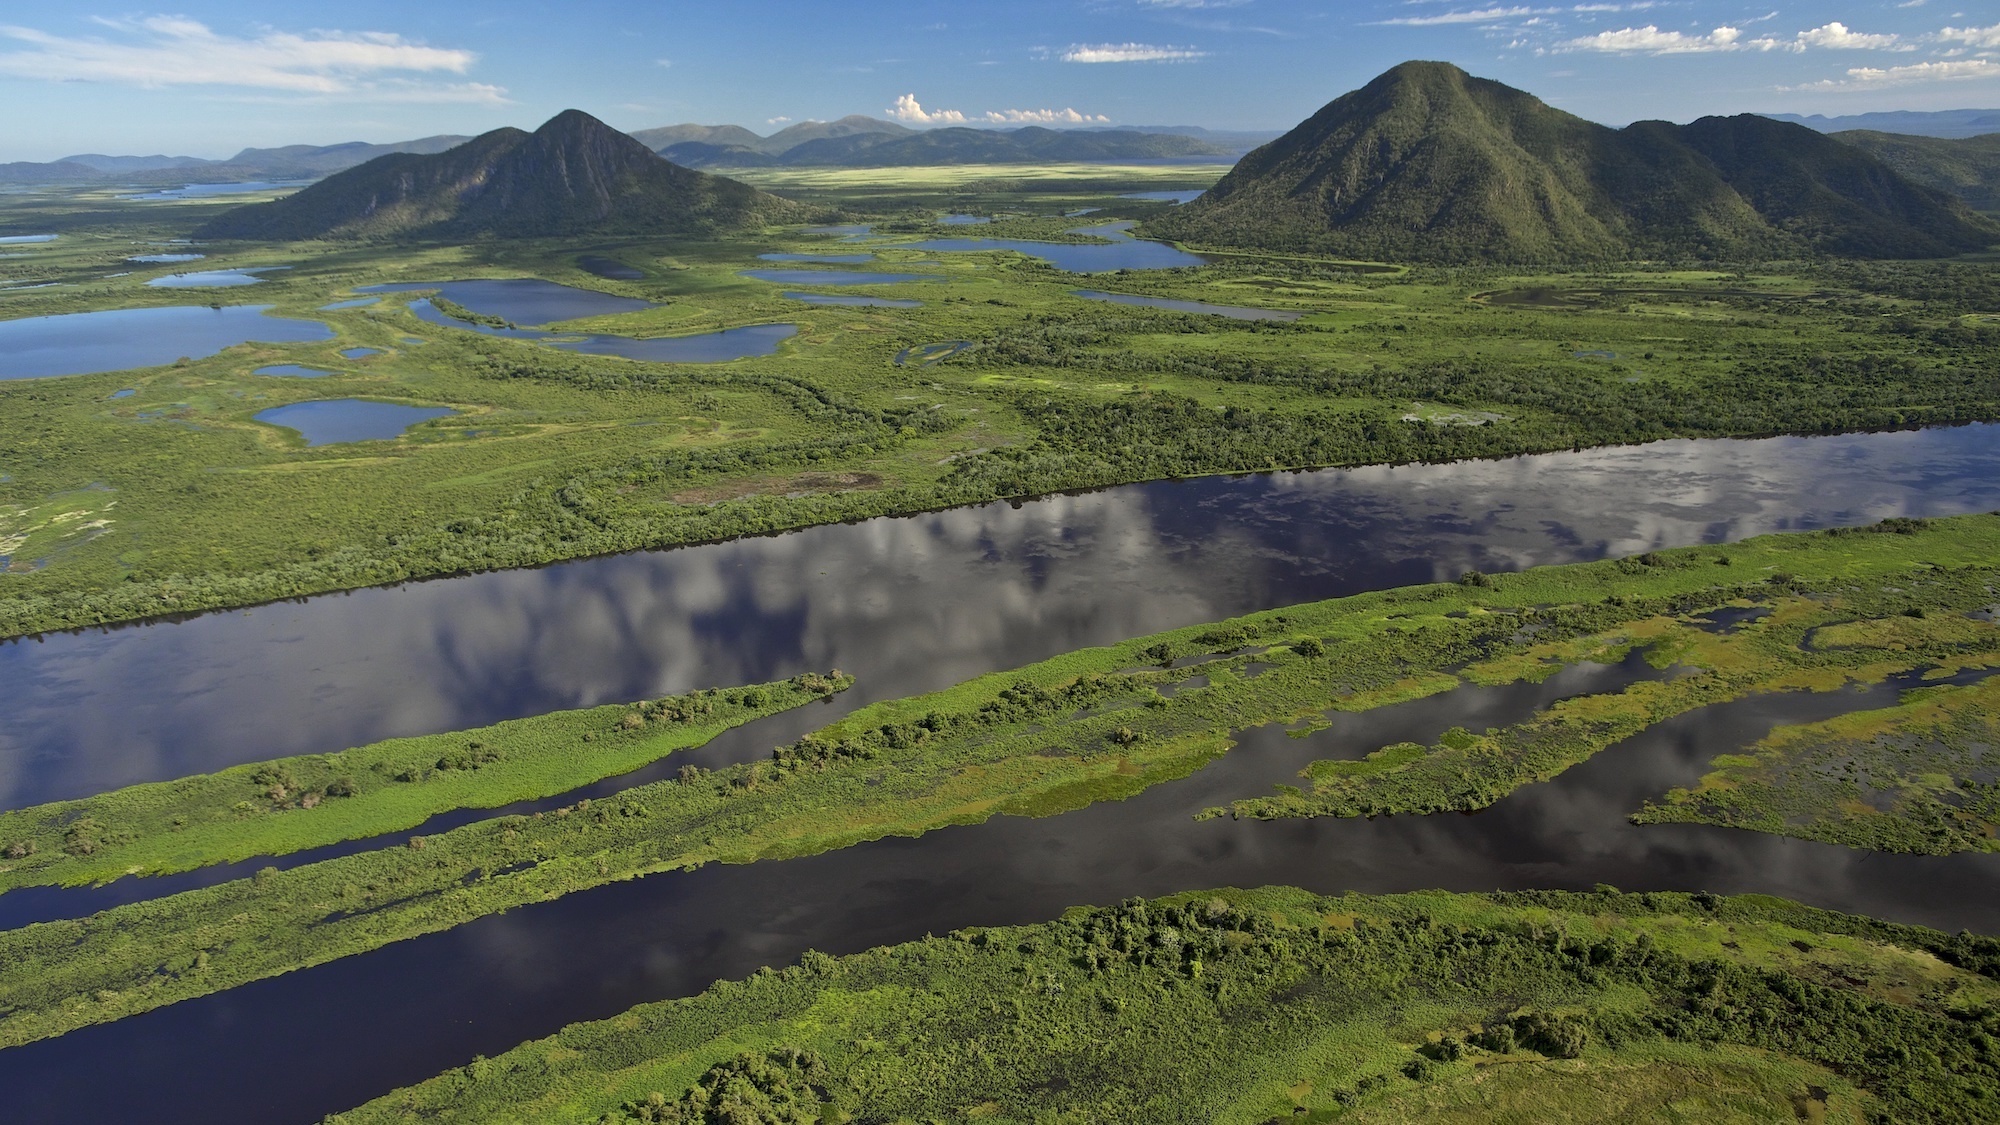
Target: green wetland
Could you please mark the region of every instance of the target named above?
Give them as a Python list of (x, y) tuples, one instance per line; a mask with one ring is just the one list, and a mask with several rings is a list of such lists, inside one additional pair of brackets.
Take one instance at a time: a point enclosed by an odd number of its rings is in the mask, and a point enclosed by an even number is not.
[[(1992, 943), (1753, 899), (1699, 895), (1314, 898), (1424, 886), (1772, 892), (1851, 912), (1993, 933), (1990, 696), (2000, 522), (1903, 518), (1989, 509), (1989, 427), (1776, 441), (1757, 475), (1716, 467), (1759, 442), (1702, 442), (1409, 469), (1176, 482), (1012, 506), (970, 504), (1161, 477), (1526, 454), (1664, 438), (1835, 432), (1990, 419), (1998, 403), (1987, 275), (1977, 263), (1575, 273), (1421, 270), (1251, 255), (1090, 280), (1144, 306), (1093, 304), (1043, 261), (927, 242), (938, 224), (889, 216), (854, 245), (792, 228), (671, 246), (288, 247), (255, 294), (334, 331), (324, 345), (240, 345), (163, 368), (8, 383), (11, 460), (0, 483), (0, 628), (12, 633), (196, 613), (145, 629), (36, 637), (0, 654), (32, 687), (0, 735), (11, 749), (0, 944), (0, 1073), (40, 1118), (93, 1091), (107, 1113), (309, 1118), (451, 1069), (351, 1116), (690, 1121), (751, 1104), (773, 1119), (1471, 1120), (1522, 1106), (1745, 1119), (1978, 1119), (1993, 1083)], [(358, 612), (437, 634), (371, 678), (336, 667), (291, 683), (341, 690), (246, 711), (204, 744), (190, 707), (147, 745), (63, 755), (127, 719), (95, 716), (61, 730), (53, 705), (130, 683), (139, 702), (196, 682), (215, 701), (285, 676), (284, 638), (338, 611), (324, 600), (198, 616), (278, 598), (796, 528), (794, 535), (352, 594)], [(22, 316), (149, 300), (146, 275), (90, 280), (94, 200), (33, 201), (54, 229)], [(853, 248), (924, 281), (870, 284), (869, 304), (813, 304), (740, 272), (759, 256)], [(259, 417), (342, 398), (446, 413), (397, 439), (301, 444)], [(582, 286), (625, 303), (542, 319), (425, 279)], [(1172, 250), (1015, 213), (979, 233), (1071, 252)], [(768, 331), (764, 355), (651, 365), (597, 351)], [(1075, 186), (1033, 201), (1135, 219), (1168, 205)], [(1388, 534), (1342, 546), (1310, 521), (1371, 490), (1384, 509), (1349, 519)], [(903, 589), (862, 581), (872, 551), (959, 570)], [(1041, 611), (981, 616), (1014, 588), (980, 589), (997, 549)], [(509, 653), (545, 647), (570, 668), (491, 683)], [(668, 692), (666, 735), (644, 709), (562, 710)], [(1559, 481), (1637, 468), (1593, 504)], [(958, 192), (970, 212), (977, 183), (909, 173), (904, 190)], [(1772, 527), (1870, 524), (1867, 529), (1721, 544)], [(824, 638), (874, 599), (879, 628), (828, 646)], [(1177, 900), (1055, 915), (1063, 906), (1179, 892)], [(1517, 304), (1480, 298), (1536, 288), (1594, 297)], [(875, 208), (851, 175), (806, 188)], [(346, 764), (401, 753), (372, 790)], [(1055, 631), (1035, 619), (1068, 601), (1094, 612)], [(308, 382), (255, 375), (287, 363), (333, 372)], [(203, 272), (257, 267), (217, 245)], [(1190, 890), (1299, 882), (1312, 892)], [(1289, 562), (1242, 567), (1278, 539)], [(140, 674), (144, 652), (194, 659)], [(1203, 306), (1296, 315), (1238, 321)]]

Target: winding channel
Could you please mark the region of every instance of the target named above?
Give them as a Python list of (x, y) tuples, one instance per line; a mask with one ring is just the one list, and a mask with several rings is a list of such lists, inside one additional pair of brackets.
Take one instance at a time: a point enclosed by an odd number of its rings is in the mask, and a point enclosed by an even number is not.
[[(870, 700), (904, 696), (1075, 648), (1265, 607), (1420, 581), (1786, 530), (2000, 508), (2000, 426), (1835, 437), (1679, 442), (1492, 461), (1165, 482), (362, 592), (191, 619), (0, 645), (11, 705), (0, 714), (0, 796), (10, 807), (248, 761), (642, 695), (841, 666), (861, 681), (838, 701), (734, 731), (703, 753), (743, 759)], [(581, 893), (375, 952), (0, 1053), (10, 1121), (68, 1120), (83, 1106), (108, 1119), (305, 1121), (558, 1028), (795, 958), (805, 948), (845, 952), (964, 926), (1043, 920), (1069, 905), (1224, 884), (1292, 883), (1323, 891), (1543, 887), (1759, 891), (1951, 929), (2000, 930), (2000, 856), (1894, 857), (1702, 826), (1631, 827), (1626, 813), (1778, 723), (1805, 721), (1887, 701), (1894, 690), (1752, 699), (1683, 716), (1475, 816), (1258, 823), (1190, 820), (1194, 811), (1283, 782), (1307, 760), (1515, 720), (1558, 696), (1615, 687), (1639, 668), (1574, 668), (1544, 684), (1473, 690), (1339, 721), (1305, 740), (1269, 728), (1243, 733), (1239, 749), (1196, 774), (1129, 799), (1043, 820), (1004, 819), (797, 860), (664, 875)]]

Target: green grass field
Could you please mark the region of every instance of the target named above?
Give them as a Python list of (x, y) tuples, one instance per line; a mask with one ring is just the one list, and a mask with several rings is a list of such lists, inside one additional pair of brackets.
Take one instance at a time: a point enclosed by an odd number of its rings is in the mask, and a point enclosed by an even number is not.
[(1589, 894), (1318, 896), (1270, 889), (1206, 892), (1071, 911), (1045, 925), (973, 930), (837, 959), (809, 952), (799, 965), (560, 1032), (329, 1118), (344, 1125), (412, 1120), (502, 1122), (1146, 1122), (1258, 1125), (1274, 1122), (1819, 1122), (1980, 1120), (1988, 1116), (2000, 1067), (1990, 1040), (1997, 1021), (1994, 942), (1875, 923), (1755, 897)]
[[(1991, 271), (1970, 263), (1766, 266), (1724, 271), (1653, 267), (1562, 275), (1370, 266), (1285, 255), (1224, 254), (1206, 268), (1075, 276), (1014, 254), (933, 254), (896, 247), (922, 234), (1056, 236), (1069, 225), (1159, 214), (1168, 204), (1119, 198), (1128, 190), (1203, 182), (1214, 170), (1075, 168), (1023, 172), (975, 168), (774, 172), (882, 227), (884, 240), (863, 245), (787, 228), (702, 243), (208, 246), (209, 259), (181, 266), (134, 266), (124, 258), (185, 233), (222, 204), (128, 204), (93, 193), (0, 196), (0, 229), (60, 233), (58, 242), (19, 248), (0, 276), (45, 287), (0, 292), (0, 319), (181, 304), (256, 303), (333, 326), (327, 343), (246, 346), (137, 371), (0, 383), (0, 636), (234, 605), (428, 575), (503, 567), (1135, 480), (1273, 468), (1497, 455), (1671, 436), (1813, 432), (1998, 417)], [(657, 308), (562, 326), (645, 337), (778, 322), (801, 326), (775, 356), (713, 365), (654, 364), (582, 355), (420, 322), (393, 296), (368, 307), (317, 311), (371, 282), (530, 276), (655, 301)], [(789, 288), (737, 276), (764, 252), (856, 252), (933, 280), (850, 290), (923, 302), (913, 309), (814, 306), (782, 297)], [(313, 447), (252, 415), (288, 403), (342, 396), (456, 409), (393, 440)], [(1097, 303), (1070, 295), (1078, 287), (1297, 311), (1297, 323), (1252, 323)], [(289, 264), (248, 288), (163, 290), (143, 283), (175, 269)], [(960, 339), (978, 346), (932, 366), (895, 365), (904, 348)], [(594, 253), (644, 270), (642, 281), (603, 281), (576, 264)], [(1008, 216), (989, 229), (932, 226), (946, 206)], [(255, 376), (255, 367), (289, 362), (334, 371), (319, 381)], [(1102, 208), (1083, 220), (1061, 219), (1076, 203)], [(381, 353), (354, 361), (337, 354), (358, 345)]]

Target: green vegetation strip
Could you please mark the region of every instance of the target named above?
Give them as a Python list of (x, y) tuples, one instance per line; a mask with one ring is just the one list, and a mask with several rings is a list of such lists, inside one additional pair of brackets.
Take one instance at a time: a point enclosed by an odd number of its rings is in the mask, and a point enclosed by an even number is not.
[(1921, 688), (1907, 693), (1897, 706), (1777, 730), (1744, 753), (1717, 757), (1712, 771), (1692, 789), (1673, 789), (1659, 803), (1649, 803), (1632, 818), (1639, 823), (1709, 823), (1885, 851), (1933, 854), (2000, 851), (2000, 695), (2000, 676), (1966, 686)]
[(648, 765), (675, 752), (703, 745), (725, 730), (829, 696), (854, 682), (836, 672), (729, 690), (708, 690), (636, 703), (554, 713), (461, 732), (389, 740), (337, 753), (285, 758), (172, 781), (128, 787), (98, 796), (0, 813), (0, 891), (26, 886), (99, 884), (126, 875), (163, 875), (215, 864), (279, 855), (409, 829), (440, 813), (458, 809), (485, 809), (547, 797)]
[[(457, 925), (488, 914), (654, 871), (802, 855), (1004, 815), (1045, 815), (1124, 796), (1189, 773), (1228, 749), (1232, 730), (1423, 697), (1464, 683), (1544, 678), (1575, 659), (1616, 658), (1679, 627), (1672, 618), (1775, 596), (1784, 614), (1837, 612), (1844, 599), (1878, 612), (1888, 605), (1929, 614), (1999, 582), (2000, 518), (1979, 515), (1925, 525), (1901, 520), (1865, 532), (1764, 537), (1747, 542), (1369, 594), (1262, 613), (1073, 653), (920, 697), (872, 704), (774, 753), (772, 760), (683, 776), (544, 814), (497, 818), (385, 850), (353, 855), (113, 909), (87, 919), (44, 923), (0, 934), (0, 1045), (27, 1042)], [(1727, 680), (1734, 649), (1683, 637), (1679, 657), (1712, 665), (1683, 682), (1718, 681), (1745, 690), (1820, 689), (1931, 663), (1947, 668), (1993, 661), (1997, 637), (1991, 623), (1960, 616), (1956, 646), (1924, 630), (1954, 618), (1897, 616), (1822, 627), (1787, 675)], [(1500, 739), (1467, 787), (1423, 770), (1427, 755), (1367, 778), (1385, 812), (1469, 806), (1582, 759), (1593, 745), (1563, 740), (1552, 757), (1529, 744), (1514, 758)]]
[(1989, 1119), (2000, 1104), (2000, 943), (1826, 912), (1760, 896), (1588, 893), (1323, 897), (1277, 888), (1205, 892), (1071, 911), (1050, 924), (973, 930), (839, 958), (808, 952), (799, 965), (564, 1030), (327, 1119), (331, 1125), (401, 1122), (725, 1122), (1114, 1121), (1254, 1125), (1275, 1121), (1965, 1121)]

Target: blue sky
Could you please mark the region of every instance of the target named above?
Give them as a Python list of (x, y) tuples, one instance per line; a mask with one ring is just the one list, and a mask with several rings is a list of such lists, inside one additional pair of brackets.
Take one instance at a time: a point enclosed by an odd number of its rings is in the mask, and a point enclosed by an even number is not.
[(0, 160), (47, 159), (78, 152), (226, 156), (242, 146), (394, 139), (535, 123), (573, 106), (629, 129), (687, 121), (740, 123), (766, 133), (792, 120), (862, 113), (924, 124), (1038, 121), (1283, 128), (1405, 58), (1442, 59), (1534, 92), (1564, 109), (1611, 124), (1745, 110), (1823, 112), (2000, 106), (2000, 7), (1991, 0), (1883, 0), (1779, 6), (1723, 0), (1474, 0), (1012, 0), (1006, 3), (845, 0), (571, 1), (350, 0), (333, 4), (184, 0), (162, 10), (99, 6), (95, 0), (6, 0), (0, 21)]

